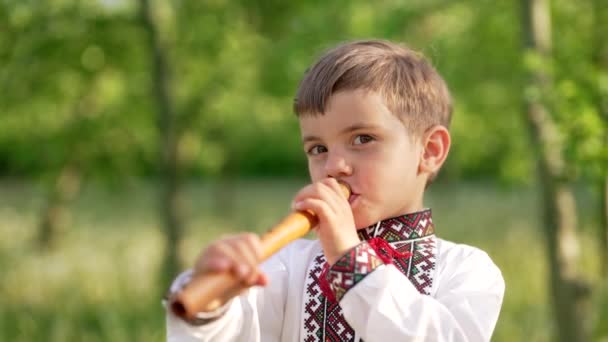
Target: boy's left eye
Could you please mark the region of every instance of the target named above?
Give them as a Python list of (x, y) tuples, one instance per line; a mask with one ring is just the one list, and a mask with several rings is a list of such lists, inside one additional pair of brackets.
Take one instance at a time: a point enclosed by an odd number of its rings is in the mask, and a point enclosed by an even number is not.
[(357, 135), (354, 140), (353, 142), (355, 145), (368, 143), (369, 142), (373, 140), (373, 139), (371, 136), (367, 135)]

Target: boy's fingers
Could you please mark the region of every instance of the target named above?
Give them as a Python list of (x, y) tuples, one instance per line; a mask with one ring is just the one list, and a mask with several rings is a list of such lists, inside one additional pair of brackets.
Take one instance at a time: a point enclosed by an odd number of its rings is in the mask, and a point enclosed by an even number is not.
[(247, 242), (242, 240), (232, 242), (232, 247), (236, 253), (241, 256), (241, 259), (236, 261), (240, 264), (238, 271), (241, 276), (246, 277), (250, 276), (254, 268), (257, 267), (258, 262), (257, 253), (253, 250), (253, 246), (250, 246)]
[(251, 274), (245, 279), (245, 283), (249, 286), (253, 286), (257, 284), (259, 278), (261, 273), (259, 269), (256, 267), (257, 268), (253, 268)]
[(234, 273), (238, 279), (252, 285), (255, 284), (258, 277), (258, 265), (262, 255), (261, 246), (261, 241), (257, 235), (250, 233), (228, 236), (208, 246), (197, 260), (194, 268), (196, 273), (217, 272), (225, 272), (230, 271)]
[(343, 185), (339, 183), (336, 179), (332, 178), (327, 179), (322, 182), (327, 186), (328, 190), (332, 192), (330, 196), (334, 210), (337, 212), (348, 208), (350, 211), (350, 204), (346, 195), (343, 187), (347, 187), (348, 195), (350, 195), (350, 189), (347, 185)]
[(253, 265), (257, 265), (262, 257), (262, 250), (261, 241), (259, 237), (255, 234), (251, 233), (245, 233), (241, 235), (236, 239), (239, 250), (246, 254), (246, 255)]
[(261, 286), (265, 286), (268, 284), (269, 280), (267, 275), (261, 272), (259, 274), (258, 272), (257, 278), (254, 284), (254, 285)]
[(266, 286), (268, 283), (268, 278), (259, 268), (255, 268), (255, 273), (253, 273), (251, 277), (247, 278), (245, 282), (247, 286)]
[(203, 265), (200, 265), (202, 266), (197, 268), (199, 268), (201, 272), (207, 272), (211, 271), (214, 272), (221, 272), (226, 271), (230, 269), (230, 262), (224, 258), (220, 257), (214, 257), (205, 260)]
[(333, 190), (337, 193), (339, 193), (340, 190), (338, 181), (334, 178), (329, 177), (329, 178), (324, 179), (320, 182), (323, 184), (324, 184)]
[(228, 269), (230, 265), (229, 261), (224, 258), (218, 248), (218, 244), (214, 244), (207, 247), (200, 255), (196, 261), (194, 268), (195, 272), (199, 273), (203, 273), (211, 271), (223, 271)]
[(329, 185), (332, 181), (337, 184), (337, 180), (336, 182), (335, 179), (328, 179), (321, 182), (317, 182), (307, 186), (300, 191), (294, 198), (292, 205), (292, 209), (297, 210), (302, 210), (296, 207), (296, 203), (301, 202), (308, 199), (316, 199), (321, 200), (329, 204), (329, 208), (338, 208), (338, 205), (336, 197), (337, 194), (335, 190)]
[(303, 188), (295, 195), (293, 200), (292, 203), (292, 208), (295, 209), (295, 205), (296, 203), (301, 201), (314, 195), (314, 191), (313, 184), (311, 184)]
[(327, 185), (329, 187), (337, 194), (340, 199), (344, 199), (346, 200), (343, 187), (347, 187), (350, 193), (350, 188), (346, 185), (341, 184), (339, 181), (334, 178), (328, 178), (324, 180), (323, 179), (323, 183)]
[(318, 216), (323, 219), (327, 219), (329, 214), (330, 214), (331, 210), (328, 204), (324, 201), (320, 199), (309, 198), (298, 202), (295, 205), (295, 209), (303, 211), (304, 210), (310, 210)]
[(207, 270), (210, 271), (226, 271), (231, 270), (239, 279), (243, 279), (247, 276), (250, 271), (248, 266), (241, 261), (238, 250), (233, 247), (230, 243), (222, 243), (214, 246), (214, 250), (210, 257), (210, 260), (219, 259), (223, 260), (222, 263), (227, 263), (229, 266), (221, 270), (209, 269), (212, 265), (206, 264)]
[[(340, 201), (342, 201), (342, 198), (340, 194), (336, 189), (340, 189), (336, 182), (334, 178), (329, 178), (319, 183), (318, 191), (320, 195), (320, 199), (324, 201), (328, 204), (330, 208), (336, 211), (340, 208)], [(334, 189), (333, 184), (336, 184)]]
[(250, 277), (251, 277), (252, 269), (251, 267), (245, 264), (236, 264), (235, 266), (235, 270), (238, 277), (242, 280), (248, 282)]
[(255, 257), (256, 263), (260, 263), (262, 256), (262, 246), (260, 237), (258, 235), (251, 233), (245, 233), (243, 236), (244, 241), (250, 246), (250, 250), (253, 252)]

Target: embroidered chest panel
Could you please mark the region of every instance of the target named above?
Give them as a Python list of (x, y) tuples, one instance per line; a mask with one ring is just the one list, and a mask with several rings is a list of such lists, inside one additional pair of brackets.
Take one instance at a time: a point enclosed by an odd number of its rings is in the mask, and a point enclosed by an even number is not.
[[(400, 252), (410, 252), (414, 255), (410, 258), (395, 258), (394, 264), (409, 280), (421, 294), (430, 295), (433, 283), (433, 278), (436, 265), (436, 241), (434, 233), (434, 228), (430, 215), (430, 210), (384, 221), (376, 227), (367, 228), (360, 232), (360, 237), (366, 240), (370, 238), (371, 234), (382, 237), (395, 249)], [(355, 341), (355, 332), (343, 316), (339, 303), (328, 300), (323, 294), (319, 285), (320, 277), (326, 262), (325, 257), (321, 251), (315, 258), (308, 270), (305, 286), (304, 305), (303, 337), (305, 342), (322, 341)]]

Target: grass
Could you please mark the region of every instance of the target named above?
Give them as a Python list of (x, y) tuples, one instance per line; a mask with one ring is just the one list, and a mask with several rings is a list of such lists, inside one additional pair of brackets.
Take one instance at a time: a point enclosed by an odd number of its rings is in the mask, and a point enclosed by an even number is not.
[[(60, 235), (57, 248), (49, 253), (35, 250), (32, 243), (44, 193), (32, 186), (7, 181), (0, 183), (0, 328), (0, 341), (164, 341), (164, 313), (159, 296), (168, 284), (158, 284), (157, 270), (163, 250), (157, 210), (156, 192), (151, 185), (129, 184), (121, 188), (108, 189), (100, 186), (88, 186), (71, 208), (72, 218)], [(438, 235), (449, 240), (470, 244), (487, 251), (502, 271), (507, 285), (505, 300), (493, 341), (549, 341), (553, 339), (553, 328), (547, 290), (547, 266), (542, 235), (540, 231), (536, 195), (531, 189), (503, 189), (491, 184), (458, 184), (432, 187), (426, 203), (433, 208)], [(222, 186), (195, 183), (187, 185), (185, 196), (186, 237), (179, 250), (186, 266), (193, 261), (202, 246), (222, 234), (243, 230), (264, 231), (287, 211), (292, 196), (303, 183), (292, 181), (241, 181)], [(592, 284), (599, 284), (598, 249), (594, 231), (592, 196), (581, 191), (578, 197), (581, 221), (581, 269)], [(592, 304), (589, 325), (599, 334), (606, 334), (600, 311), (606, 318), (605, 292), (596, 291), (599, 304)]]

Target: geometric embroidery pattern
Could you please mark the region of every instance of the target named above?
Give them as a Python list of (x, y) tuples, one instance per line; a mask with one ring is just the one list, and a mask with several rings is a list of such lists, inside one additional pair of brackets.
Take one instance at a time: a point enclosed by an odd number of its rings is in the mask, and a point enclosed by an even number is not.
[(432, 235), (435, 233), (435, 228), (432, 222), (432, 213), (430, 208), (422, 211), (393, 218), (382, 221), (379, 226), (373, 225), (358, 231), (358, 234), (361, 240), (368, 240), (374, 237), (380, 237), (390, 243), (399, 241), (412, 240)]
[[(377, 237), (384, 239), (398, 252), (404, 253), (408, 252), (413, 253), (411, 257), (393, 259), (393, 264), (405, 275), (421, 294), (429, 295), (433, 284), (433, 277), (436, 266), (436, 251), (435, 228), (432, 222), (431, 210), (427, 209), (422, 211), (384, 220), (377, 224), (358, 231), (359, 237), (364, 241)], [(320, 286), (320, 277), (327, 261), (321, 251), (314, 259), (308, 270), (305, 286), (304, 315), (304, 341), (308, 342), (319, 341), (354, 341), (355, 333), (343, 316), (339, 301), (345, 292), (340, 293), (340, 287), (347, 289), (344, 285), (358, 282), (367, 274), (363, 268), (352, 269), (359, 266), (355, 263), (345, 262), (337, 268), (343, 270), (346, 275), (340, 276), (336, 274), (328, 273), (328, 278), (338, 300), (334, 301), (328, 300), (323, 293)], [(366, 265), (368, 274), (383, 262), (378, 260), (375, 251), (366, 243), (362, 243), (348, 253), (345, 260), (360, 257), (361, 265)], [(336, 268), (337, 263), (331, 267)], [(363, 262), (366, 257), (367, 261)]]
[(328, 269), (327, 278), (331, 290), (335, 296), (335, 300), (339, 301), (347, 291), (369, 274), (376, 268), (384, 263), (376, 253), (376, 252), (367, 242), (363, 242), (352, 249), (338, 260), (332, 267)]

